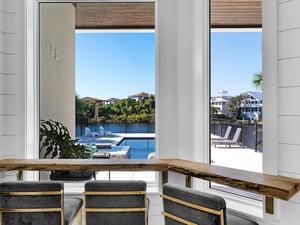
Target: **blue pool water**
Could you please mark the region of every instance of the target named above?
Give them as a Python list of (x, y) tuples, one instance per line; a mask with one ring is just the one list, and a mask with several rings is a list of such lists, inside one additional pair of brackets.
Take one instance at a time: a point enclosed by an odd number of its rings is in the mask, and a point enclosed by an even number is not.
[(134, 159), (146, 159), (151, 152), (155, 152), (155, 139), (151, 138), (144, 138), (130, 139), (126, 138), (118, 145), (121, 146), (130, 146), (129, 154), (129, 158)]

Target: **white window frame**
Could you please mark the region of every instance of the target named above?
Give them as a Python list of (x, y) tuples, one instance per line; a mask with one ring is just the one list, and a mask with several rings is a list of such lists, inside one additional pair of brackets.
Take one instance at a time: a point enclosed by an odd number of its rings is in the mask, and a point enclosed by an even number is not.
[[(194, 92), (193, 96), (194, 106), (194, 115), (193, 120), (194, 124), (193, 131), (193, 150), (192, 154), (193, 160), (208, 163), (209, 161), (209, 83), (209, 32), (209, 14), (207, 1), (194, 1), (196, 12), (199, 7), (207, 8), (206, 13), (195, 13), (194, 26), (196, 27), (193, 39), (195, 48), (194, 57)], [(37, 158), (39, 150), (39, 142), (38, 138), (39, 130), (39, 106), (38, 102), (39, 98), (38, 91), (38, 47), (37, 8), (39, 2), (62, 2), (59, 0), (54, 0), (50, 1), (44, 0), (26, 0), (26, 15), (27, 21), (25, 21), (26, 27), (26, 58), (27, 62), (26, 73), (27, 74), (26, 95), (27, 102), (26, 103), (26, 154), (27, 158)], [(228, 207), (234, 209), (236, 212), (246, 214), (255, 217), (260, 216), (263, 212), (261, 204), (257, 204), (248, 199), (244, 199), (239, 196), (229, 195), (215, 191), (210, 189), (207, 182), (199, 179), (193, 179), (194, 187), (210, 192), (216, 193), (222, 195), (228, 201)], [(99, 0), (93, 0), (89, 1), (79, 0), (66, 0), (63, 2), (102, 2)], [(24, 179), (38, 179), (37, 175), (27, 175)], [(140, 0), (138, 2), (152, 2), (154, 1)], [(117, 2), (129, 2), (132, 0), (120, 1)], [(201, 150), (198, 149), (207, 149), (207, 151)], [(105, 0), (107, 2), (111, 0)]]
[[(226, 199), (228, 207), (243, 212), (247, 212), (253, 216), (259, 217), (262, 218), (263, 216), (263, 203), (262, 201), (249, 198), (231, 193), (213, 189), (208, 187), (207, 191), (211, 193), (214, 193), (222, 196)], [(262, 29), (254, 28), (233, 29), (227, 28), (224, 28), (220, 29), (212, 29), (211, 32), (262, 32)]]
[[(26, 19), (27, 17), (26, 25), (27, 29), (26, 34), (26, 40), (27, 78), (27, 82), (26, 93), (27, 97), (26, 108), (26, 124), (29, 124), (26, 127), (26, 158), (30, 159), (35, 158), (39, 158), (39, 98), (39, 38), (39, 12), (39, 3), (62, 3), (61, 0), (27, 0), (26, 6)], [(155, 0), (65, 0), (64, 3), (69, 2), (71, 3), (76, 2), (155, 2)], [(23, 177), (27, 180), (39, 180), (39, 172), (26, 172)], [(155, 176), (155, 182), (148, 182), (149, 187), (150, 185), (150, 190), (157, 190), (158, 184), (158, 176), (157, 172), (153, 172)], [(156, 32), (147, 30), (146, 32)]]

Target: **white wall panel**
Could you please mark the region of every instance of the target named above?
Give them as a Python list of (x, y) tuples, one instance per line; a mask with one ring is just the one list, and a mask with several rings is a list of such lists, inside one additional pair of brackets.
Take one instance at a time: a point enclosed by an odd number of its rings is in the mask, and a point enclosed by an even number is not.
[[(39, 53), (40, 62), (39, 66), (40, 72), (40, 119), (52, 119), (63, 123), (68, 129), (72, 137), (75, 137), (75, 103), (74, 99), (75, 95), (75, 7), (70, 3), (40, 3), (40, 35), (40, 55)], [(59, 55), (57, 59), (54, 53), (50, 55), (50, 46), (52, 46), (52, 51), (57, 50)]]
[(279, 32), (278, 37), (278, 55), (279, 59), (286, 59), (291, 58), (300, 57), (300, 46), (299, 42), (300, 32), (300, 28), (296, 29), (294, 29), (285, 31), (283, 32)]
[(284, 74), (284, 76), (279, 76), (278, 79), (278, 86), (281, 87), (289, 87), (300, 86), (300, 75), (299, 70), (300, 72), (300, 58), (294, 58), (290, 59), (284, 60), (279, 60), (278, 65), (278, 73), (280, 74)]
[(15, 158), (16, 156), (15, 152), (12, 150), (14, 150), (18, 148), (17, 143), (15, 140), (17, 137), (14, 135), (0, 135), (0, 146), (1, 152), (0, 159), (3, 158)]
[(300, 1), (297, 0), (295, 1), (296, 0), (288, 2), (288, 4), (281, 4), (278, 9), (278, 12), (279, 16), (283, 15), (279, 21), (278, 22), (278, 30), (281, 31), (291, 29), (299, 28), (299, 24), (298, 20), (300, 19), (300, 13), (299, 15), (300, 7)]
[(15, 31), (16, 27), (16, 17), (14, 13), (7, 13), (2, 11), (2, 13), (0, 10), (0, 30), (2, 33), (9, 34), (13, 34), (17, 31)]
[(278, 163), (278, 167), (279, 171), (284, 172), (286, 172), (294, 174), (300, 174), (299, 158), (300, 152), (300, 146), (298, 145), (280, 144), (279, 147), (278, 156), (280, 159)]
[(16, 134), (16, 131), (17, 127), (10, 124), (14, 124), (15, 119), (16, 119), (14, 115), (10, 115), (6, 116), (1, 116), (0, 119), (0, 135), (7, 135), (12, 136)]
[(16, 36), (13, 34), (5, 34), (1, 32), (0, 33), (0, 52), (3, 53), (15, 53), (16, 51), (16, 45), (14, 44), (16, 41)]
[[(298, 160), (300, 156), (300, 105), (298, 105), (300, 93), (300, 47), (299, 43), (300, 37), (300, 17), (299, 13), (300, 7), (300, 1), (296, 0), (278, 0), (277, 11), (277, 25), (277, 39), (278, 41), (273, 47), (278, 50), (277, 59), (277, 77), (273, 74), (269, 74), (270, 77), (274, 76), (273, 80), (277, 81), (277, 92), (272, 98), (277, 99), (277, 120), (272, 121), (278, 127), (277, 132), (277, 138), (269, 141), (273, 141), (277, 142), (277, 150), (278, 158), (277, 163), (278, 175), (300, 178), (300, 168)], [(294, 225), (298, 224), (298, 213), (300, 209), (300, 196), (297, 195), (289, 201), (278, 201), (278, 211), (283, 225)]]
[(198, 144), (200, 149), (207, 149), (202, 146), (208, 145), (208, 114), (204, 116), (208, 102), (206, 96), (208, 96), (208, 90), (206, 80), (209, 76), (206, 70), (208, 66), (207, 58), (208, 54), (207, 50), (209, 45), (207, 38), (209, 29), (208, 16), (205, 12), (208, 12), (208, 5), (207, 1), (166, 0), (164, 1), (157, 1), (156, 27), (157, 43), (157, 62), (156, 85), (157, 106), (156, 117), (156, 130), (157, 136), (156, 145), (159, 157), (177, 157), (185, 159), (195, 159), (196, 153), (203, 160), (203, 152), (194, 147)]
[(15, 75), (16, 73), (17, 68), (16, 65), (16, 55), (14, 54), (1, 54), (0, 52), (0, 74), (5, 75)]
[(284, 222), (280, 224), (284, 225), (297, 225), (299, 224), (299, 220), (300, 204), (284, 201), (280, 201), (280, 205), (281, 217), (282, 221), (284, 221)]
[[(16, 96), (14, 93), (13, 95), (9, 94), (1, 94), (0, 92), (0, 115), (3, 114), (8, 114), (12, 115), (16, 114), (17, 110), (16, 112), (17, 101)], [(14, 125), (14, 123), (10, 124), (13, 125)]]
[(6, 12), (13, 13), (15, 12), (15, 8), (18, 2), (18, 0), (1, 0), (0, 3), (0, 10), (2, 10)]
[[(286, 88), (279, 88), (278, 91), (278, 103), (280, 107), (278, 109), (278, 114), (281, 115), (300, 115), (300, 108), (299, 99), (300, 87), (290, 87)], [(300, 126), (299, 129), (300, 131)]]
[(0, 93), (12, 94), (16, 93), (16, 86), (14, 84), (16, 83), (17, 79), (15, 75), (0, 75)]
[(278, 3), (281, 4), (283, 4), (291, 1), (293, 0), (278, 0)]
[[(25, 151), (25, 119), (24, 121), (25, 110), (24, 106), (25, 102), (24, 98), (25, 94), (25, 60), (25, 37), (24, 33), (25, 29), (23, 22), (25, 21), (24, 8), (24, 1), (12, 0), (1, 0), (0, 3), (0, 158), (20, 158), (24, 157)], [(0, 173), (0, 180), (11, 180), (16, 178), (15, 173), (11, 173)]]
[[(300, 122), (300, 116), (279, 116), (278, 119), (278, 143), (281, 144), (289, 144), (300, 145), (300, 126), (299, 128)], [(299, 153), (299, 158), (300, 156), (300, 151)]]

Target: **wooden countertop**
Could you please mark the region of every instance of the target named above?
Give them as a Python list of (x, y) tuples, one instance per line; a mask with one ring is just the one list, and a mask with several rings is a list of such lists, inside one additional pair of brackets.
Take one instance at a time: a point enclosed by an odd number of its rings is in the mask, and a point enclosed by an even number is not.
[(2, 159), (0, 162), (0, 171), (11, 171), (16, 170), (21, 171), (25, 170), (30, 171), (68, 170), (95, 171), (107, 170), (114, 171), (163, 171), (161, 172), (171, 171), (194, 177), (237, 188), (243, 190), (271, 197), (288, 200), (300, 191), (300, 179), (265, 174), (223, 167), (192, 161), (177, 159), (122, 159), (30, 159), (26, 160), (22, 159)]
[(168, 162), (164, 160), (154, 159), (149, 160), (137, 159), (2, 159), (0, 162), (0, 171), (24, 170), (31, 171), (39, 171), (62, 170), (69, 170), (92, 171), (99, 171), (103, 170), (118, 171), (164, 171), (168, 170)]

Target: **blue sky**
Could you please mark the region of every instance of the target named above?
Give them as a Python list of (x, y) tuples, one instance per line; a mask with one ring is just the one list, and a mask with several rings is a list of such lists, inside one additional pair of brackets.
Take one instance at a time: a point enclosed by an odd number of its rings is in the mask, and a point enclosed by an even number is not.
[(151, 94), (155, 94), (155, 34), (150, 32), (146, 33), (103, 33), (76, 33), (76, 93), (81, 97), (95, 97), (101, 99), (106, 99), (114, 97), (119, 98), (126, 98), (130, 95), (138, 93), (143, 91)]
[(235, 96), (247, 91), (258, 91), (252, 84), (253, 74), (262, 71), (262, 42), (261, 32), (212, 32), (211, 39), (211, 95), (216, 95), (218, 91), (223, 90), (228, 91), (228, 94)]
[[(130, 95), (138, 93), (143, 91), (148, 93), (155, 94), (155, 34), (150, 32), (142, 33), (109, 33), (105, 32), (93, 33), (80, 33), (79, 31), (76, 35), (76, 93), (81, 97), (87, 96), (102, 99), (107, 99), (112, 97), (121, 98), (126, 98)], [(243, 92), (251, 90), (255, 90), (251, 82), (254, 73), (261, 71), (261, 32), (244, 32), (240, 33), (236, 32), (227, 33), (223, 32), (212, 32), (211, 67), (211, 92), (214, 96), (219, 90), (226, 90), (232, 95), (237, 95)]]

